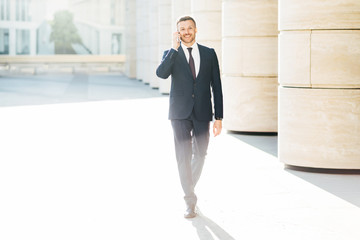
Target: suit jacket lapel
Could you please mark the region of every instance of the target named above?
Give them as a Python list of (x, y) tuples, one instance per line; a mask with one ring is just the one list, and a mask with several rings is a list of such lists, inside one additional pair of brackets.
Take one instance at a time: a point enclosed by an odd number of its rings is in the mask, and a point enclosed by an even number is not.
[(204, 62), (206, 58), (205, 56), (206, 52), (205, 54), (204, 49), (199, 43), (198, 45), (199, 52), (200, 58), (200, 62), (199, 71), (197, 76), (196, 79), (198, 79), (201, 74), (201, 73), (204, 68)]

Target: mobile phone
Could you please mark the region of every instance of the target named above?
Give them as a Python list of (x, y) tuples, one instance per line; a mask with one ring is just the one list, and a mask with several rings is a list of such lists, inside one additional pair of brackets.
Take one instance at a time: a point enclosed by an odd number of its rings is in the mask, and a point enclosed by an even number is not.
[(178, 32), (177, 41), (178, 42), (180, 42), (180, 32)]

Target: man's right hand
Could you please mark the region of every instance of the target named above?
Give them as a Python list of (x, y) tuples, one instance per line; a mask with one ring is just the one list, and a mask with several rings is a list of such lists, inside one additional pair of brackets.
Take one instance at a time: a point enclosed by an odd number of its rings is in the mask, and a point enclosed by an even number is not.
[(172, 43), (172, 47), (177, 50), (180, 46), (180, 36), (179, 32), (174, 32), (173, 35)]

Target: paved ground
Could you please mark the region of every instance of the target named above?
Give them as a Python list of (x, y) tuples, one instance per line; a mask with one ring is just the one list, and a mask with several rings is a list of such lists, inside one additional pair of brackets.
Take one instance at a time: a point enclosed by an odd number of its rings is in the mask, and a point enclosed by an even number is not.
[(186, 220), (182, 217), (184, 206), (174, 156), (171, 127), (167, 119), (168, 98), (140, 82), (115, 75), (79, 75), (45, 76), (0, 77), (0, 191), (0, 239), (45, 239), (149, 239), (184, 240), (277, 239), (360, 240), (359, 220), (360, 216), (360, 174), (331, 174), (304, 172), (286, 169), (276, 158), (277, 137), (270, 135), (256, 135), (227, 132), (216, 138), (212, 137), (204, 170), (197, 189), (201, 214), (193, 220)]
[(126, 99), (158, 97), (162, 95), (157, 91), (151, 91), (150, 87), (136, 80), (132, 81), (124, 77), (117, 74), (112, 74), (102, 75), (100, 74), (94, 75), (80, 74), (73, 75), (68, 74), (58, 75), (26, 75), (0, 76), (0, 106), (16, 106), (60, 103), (82, 102), (89, 101), (114, 100)]

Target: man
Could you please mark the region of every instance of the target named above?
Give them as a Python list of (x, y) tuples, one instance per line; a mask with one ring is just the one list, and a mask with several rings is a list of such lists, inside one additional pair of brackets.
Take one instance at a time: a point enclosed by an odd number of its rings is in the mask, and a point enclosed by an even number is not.
[(213, 94), (215, 117), (215, 121), (213, 125), (213, 130), (214, 136), (220, 135), (222, 129), (223, 107), (222, 91), (218, 61), (214, 49), (209, 48), (196, 43), (196, 36), (197, 30), (195, 20), (188, 16), (180, 18), (177, 22), (177, 32), (173, 32), (172, 44), (172, 48), (164, 52), (163, 59), (156, 71), (158, 77), (166, 79), (171, 75), (171, 82), (169, 116), (173, 128), (176, 156), (181, 184), (185, 195), (186, 211), (184, 215), (185, 218), (192, 218), (196, 216), (195, 208), (197, 201), (197, 197), (194, 191), (195, 186), (199, 179), (203, 166), (209, 142), (209, 129), (213, 116), (213, 110), (211, 98), (211, 89)]

